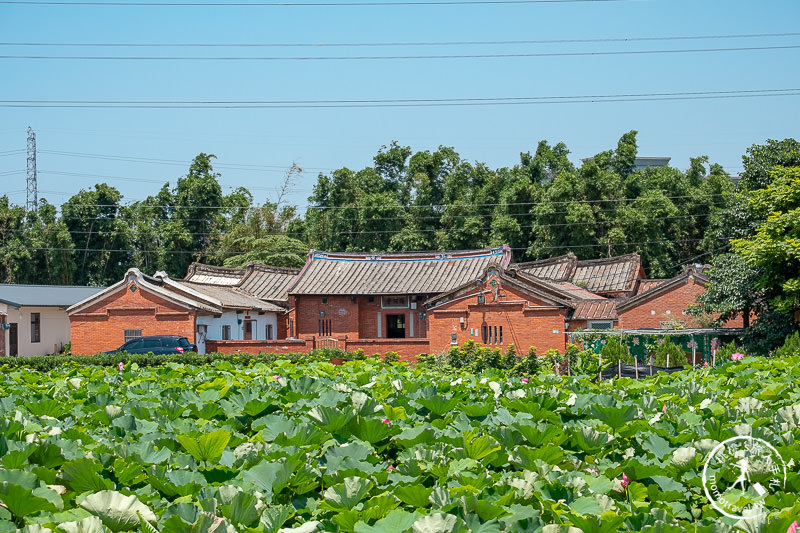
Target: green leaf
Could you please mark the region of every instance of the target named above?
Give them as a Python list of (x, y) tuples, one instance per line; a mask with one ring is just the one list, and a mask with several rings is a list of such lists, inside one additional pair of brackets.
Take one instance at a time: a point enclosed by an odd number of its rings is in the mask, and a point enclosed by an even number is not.
[(57, 531), (67, 533), (105, 533), (106, 531), (101, 520), (96, 516), (91, 516), (80, 521), (66, 522), (57, 525)]
[(198, 461), (206, 463), (218, 460), (227, 446), (232, 434), (226, 430), (217, 430), (212, 432), (204, 434), (197, 438), (182, 434), (175, 436), (181, 445)]
[(57, 506), (47, 498), (34, 495), (32, 490), (6, 481), (0, 482), (0, 500), (13, 515), (18, 518), (24, 518), (40, 511), (57, 511)]
[(430, 487), (425, 487), (419, 484), (414, 484), (410, 485), (399, 485), (394, 487), (393, 492), (396, 497), (406, 504), (419, 508), (424, 508), (430, 506), (429, 497), (434, 488)]
[(465, 529), (456, 516), (448, 514), (436, 513), (419, 518), (412, 526), (414, 533), (456, 533)]
[(343, 483), (327, 488), (323, 494), (326, 503), (336, 510), (348, 510), (353, 508), (369, 491), (372, 485), (369, 480), (357, 477), (347, 477)]
[(278, 492), (286, 486), (291, 477), (292, 471), (285, 463), (272, 462), (265, 460), (243, 473), (243, 478), (252, 482), (262, 489), (266, 494), (267, 501), (271, 501), (274, 493)]
[(61, 469), (60, 475), (66, 485), (77, 493), (90, 492), (98, 492), (104, 490), (108, 490), (113, 488), (113, 484), (111, 480), (105, 479), (99, 474), (102, 470), (102, 466), (91, 459), (83, 458), (65, 463)]
[(469, 431), (464, 435), (463, 440), (464, 449), (469, 457), (476, 460), (482, 459), (501, 449), (501, 447), (499, 443), (488, 435), (476, 436), (476, 431)]
[(421, 517), (417, 512), (412, 513), (401, 510), (393, 510), (385, 517), (377, 521), (374, 525), (370, 526), (362, 521), (355, 524), (355, 533), (402, 533), (408, 530)]

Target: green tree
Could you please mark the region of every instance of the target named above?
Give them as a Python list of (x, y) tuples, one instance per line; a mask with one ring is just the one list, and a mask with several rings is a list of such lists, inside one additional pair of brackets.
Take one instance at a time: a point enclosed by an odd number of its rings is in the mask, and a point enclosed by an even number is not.
[(120, 280), (131, 262), (132, 254), (132, 235), (130, 226), (120, 217), (120, 202), (122, 197), (118, 190), (104, 183), (95, 185), (94, 190), (82, 190), (64, 203), (61, 208), (62, 218), (71, 235), (75, 250), (73, 283), (80, 285), (107, 285)]
[(24, 207), (10, 204), (8, 197), (4, 195), (0, 199), (0, 280), (4, 283), (19, 283), (28, 268), (27, 266), (31, 259), (31, 252), (27, 245), (25, 237), (25, 211)]
[(800, 227), (800, 167), (786, 168), (776, 167), (770, 174), (771, 182), (766, 188), (753, 191), (750, 196), (749, 203), (756, 213), (769, 213), (765, 221), (758, 227), (754, 236), (747, 239), (737, 239), (732, 242), (734, 253), (742, 257), (747, 264), (758, 269), (759, 275), (755, 285), (757, 289), (766, 290), (770, 297), (770, 304), (775, 310), (788, 314), (800, 309)]

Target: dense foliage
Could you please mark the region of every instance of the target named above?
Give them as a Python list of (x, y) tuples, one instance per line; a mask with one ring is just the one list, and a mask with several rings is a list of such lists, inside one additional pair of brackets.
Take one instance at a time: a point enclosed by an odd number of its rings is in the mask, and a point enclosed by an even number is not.
[(500, 371), (448, 374), (367, 360), (336, 367), (328, 363), (293, 364), (285, 360), (244, 366), (225, 361), (199, 366), (175, 363), (145, 368), (129, 363), (122, 367), (64, 366), (43, 374), (20, 367), (0, 373), (0, 531), (73, 532), (136, 531), (147, 532), (307, 532), (319, 531), (444, 533), (451, 532), (602, 532), (619, 530), (676, 532), (785, 531), (800, 514), (800, 475), (790, 469), (786, 484), (766, 497), (767, 518), (744, 524), (721, 516), (710, 506), (699, 481), (704, 462), (713, 445), (735, 435), (754, 435), (773, 443), (785, 461), (800, 461), (797, 357), (783, 361), (747, 358), (716, 368), (660, 376), (641, 382), (625, 379), (599, 383), (545, 372), (527, 378), (507, 377)]
[(452, 148), (416, 152), (395, 142), (379, 150), (372, 166), (356, 171), (344, 167), (318, 177), (308, 207), (301, 217), (296, 206), (286, 204), (286, 196), (303, 169), (292, 165), (277, 196), (257, 206), (250, 191), (240, 188), (223, 195), (219, 174), (212, 165), (214, 154), (201, 153), (191, 162), (187, 174), (144, 200), (126, 204), (118, 190), (104, 183), (76, 194), (57, 210), (43, 200), (38, 210), (26, 214), (23, 208), (0, 199), (0, 282), (108, 285), (119, 280), (126, 269), (135, 266), (150, 274), (161, 269), (175, 277), (183, 277), (191, 260), (229, 266), (242, 266), (253, 260), (278, 266), (302, 266), (309, 247), (334, 251), (393, 251), (467, 249), (509, 243), (518, 262), (572, 252), (584, 259), (634, 252), (642, 253), (645, 269), (651, 277), (672, 276), (688, 261), (725, 243), (733, 235), (710, 230), (714, 212), (730, 208), (729, 194), (735, 186), (719, 165), (709, 165), (706, 157), (694, 158), (685, 172), (669, 167), (634, 170), (636, 131), (623, 135), (615, 149), (603, 152), (575, 167), (564, 144), (539, 143), (534, 153), (523, 153), (514, 166), (493, 169), (484, 164), (466, 161)]

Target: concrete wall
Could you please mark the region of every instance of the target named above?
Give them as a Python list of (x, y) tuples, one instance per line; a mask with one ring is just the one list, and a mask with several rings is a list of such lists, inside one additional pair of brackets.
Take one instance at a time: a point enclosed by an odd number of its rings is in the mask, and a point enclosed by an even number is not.
[[(64, 345), (70, 342), (70, 324), (65, 309), (54, 307), (22, 307), (18, 309), (9, 308), (4, 305), (3, 313), (7, 314), (4, 321), (18, 324), (18, 356), (38, 356), (58, 353)], [(37, 343), (31, 341), (31, 313), (40, 313), (40, 339)], [(0, 355), (8, 355), (9, 337), (9, 330), (0, 330)]]

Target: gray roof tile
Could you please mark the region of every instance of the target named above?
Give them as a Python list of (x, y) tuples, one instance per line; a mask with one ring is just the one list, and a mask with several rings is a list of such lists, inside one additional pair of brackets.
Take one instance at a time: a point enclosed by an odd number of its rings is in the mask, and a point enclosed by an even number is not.
[(307, 262), (288, 292), (292, 294), (337, 295), (437, 294), (448, 291), (480, 277), (487, 266), (493, 262), (500, 263), (502, 269), (507, 267), (511, 257), (510, 249), (505, 245), (498, 248), (462, 251), (397, 253), (376, 254), (372, 253), (334, 253), (311, 250)]

